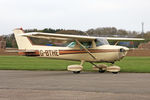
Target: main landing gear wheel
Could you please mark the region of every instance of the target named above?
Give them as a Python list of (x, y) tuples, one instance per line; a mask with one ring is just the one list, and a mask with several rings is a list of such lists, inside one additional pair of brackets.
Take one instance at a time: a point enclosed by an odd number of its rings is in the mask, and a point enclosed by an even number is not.
[(81, 72), (79, 71), (73, 71), (74, 74), (79, 74)]
[(104, 73), (106, 70), (99, 69), (99, 73)]
[(118, 72), (111, 72), (114, 74), (118, 74)]

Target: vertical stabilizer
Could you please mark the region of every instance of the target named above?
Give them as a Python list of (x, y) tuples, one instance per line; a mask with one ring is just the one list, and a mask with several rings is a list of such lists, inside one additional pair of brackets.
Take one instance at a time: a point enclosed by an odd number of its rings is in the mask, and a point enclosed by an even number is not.
[(15, 29), (13, 30), (17, 44), (19, 49), (31, 49), (32, 48), (32, 44), (30, 40), (29, 41), (28, 37), (21, 36), (20, 34), (23, 34), (25, 32), (21, 29), (23, 28), (17, 28), (19, 29)]

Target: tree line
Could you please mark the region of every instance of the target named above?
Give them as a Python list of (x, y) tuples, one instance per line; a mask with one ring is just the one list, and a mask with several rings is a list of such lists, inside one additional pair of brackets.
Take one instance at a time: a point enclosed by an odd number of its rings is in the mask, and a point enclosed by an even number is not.
[[(118, 29), (114, 27), (98, 27), (100, 28), (93, 29), (89, 29), (86, 31), (76, 30), (72, 30), (58, 29), (46, 28), (41, 30), (35, 29), (29, 29), (23, 30), (28, 33), (29, 32), (38, 32), (51, 33), (62, 34), (77, 35), (87, 35), (91, 36), (104, 37), (134, 37), (145, 38), (147, 41), (150, 40), (150, 31), (147, 32), (142, 34), (139, 32), (133, 31), (129, 31), (122, 29)], [(3, 37), (6, 42), (6, 47), (11, 47), (16, 48), (17, 46), (16, 41), (14, 37), (14, 34), (10, 34), (8, 35), (3, 35)], [(42, 42), (42, 39), (41, 39), (39, 40), (38, 41), (38, 42)], [(33, 37), (32, 40), (34, 40)]]

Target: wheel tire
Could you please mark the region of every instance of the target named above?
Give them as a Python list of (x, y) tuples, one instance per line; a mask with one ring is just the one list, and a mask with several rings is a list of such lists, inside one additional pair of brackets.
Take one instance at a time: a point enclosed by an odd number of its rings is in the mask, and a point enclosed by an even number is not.
[(81, 72), (79, 71), (73, 71), (74, 74), (79, 74)]
[(99, 70), (99, 73), (103, 73), (107, 70)]
[(118, 74), (118, 72), (111, 72), (114, 74)]

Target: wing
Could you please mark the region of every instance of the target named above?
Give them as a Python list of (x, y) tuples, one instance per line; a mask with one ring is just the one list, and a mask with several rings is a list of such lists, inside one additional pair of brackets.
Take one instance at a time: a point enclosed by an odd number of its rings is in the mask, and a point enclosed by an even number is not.
[(29, 33), (20, 34), (20, 35), (28, 37), (42, 38), (47, 39), (53, 39), (64, 40), (68, 40), (73, 41), (77, 40), (81, 42), (86, 41), (91, 41), (102, 38), (105, 39), (107, 39), (109, 41), (140, 41), (145, 39), (139, 38), (122, 38), (108, 37), (98, 37), (86, 36), (72, 35), (61, 34), (47, 33), (35, 32), (31, 32)]
[(61, 34), (47, 33), (33, 32), (29, 33), (20, 34), (20, 35), (28, 37), (42, 38), (47, 39), (53, 39), (64, 40), (68, 40), (72, 41), (73, 39), (73, 41), (77, 39), (79, 41), (92, 41), (96, 39), (97, 37), (82, 36), (76, 35), (69, 35)]

